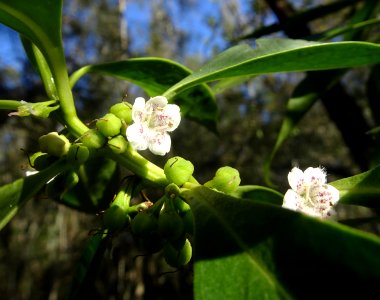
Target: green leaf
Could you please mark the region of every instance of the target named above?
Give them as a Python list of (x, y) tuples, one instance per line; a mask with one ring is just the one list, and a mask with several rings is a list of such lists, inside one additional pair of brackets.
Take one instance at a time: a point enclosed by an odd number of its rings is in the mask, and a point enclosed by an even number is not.
[[(185, 77), (192, 73), (190, 70), (179, 64), (167, 59), (157, 58), (136, 58), (127, 60), (86, 66), (78, 70), (71, 75), (70, 82), (72, 87), (79, 78), (88, 73), (98, 73), (129, 81), (141, 87), (151, 97), (163, 94), (170, 87)], [(204, 125), (211, 130), (216, 131), (217, 107), (214, 97), (207, 85), (200, 85), (184, 92), (173, 98), (168, 97), (169, 102), (174, 102), (180, 106), (182, 114)]]
[(31, 0), (27, 1), (21, 0), (2, 0), (0, 3), (0, 22), (12, 28), (27, 37), (43, 51), (47, 51), (49, 47), (61, 47), (61, 18), (62, 0)]
[(61, 161), (57, 161), (48, 168), (33, 175), (23, 178), (18, 179), (13, 182), (0, 187), (0, 230), (13, 218), (24, 204), (35, 195), (36, 195), (45, 184), (45, 183), (58, 174), (66, 169), (68, 167)]
[(380, 240), (375, 236), (334, 222), (318, 220), (277, 206), (259, 202), (232, 197), (201, 187), (185, 192), (185, 196), (192, 208), (195, 220), (194, 251), (195, 268), (194, 280), (195, 296), (196, 300), (220, 299), (325, 299), (327, 294), (329, 298), (366, 298), (377, 291), (377, 283), (380, 279)]
[(259, 39), (256, 41), (257, 49), (253, 49), (247, 45), (240, 45), (233, 47), (218, 55), (204, 66), (169, 89), (164, 95), (171, 97), (195, 85), (205, 82), (213, 81), (230, 77), (234, 77), (282, 72), (295, 72), (344, 68), (352, 67), (376, 63), (380, 61), (380, 45), (371, 43), (357, 42), (319, 43), (301, 40), (283, 39), (272, 38), (274, 39)]
[(50, 95), (55, 97), (55, 90), (60, 103), (60, 116), (68, 129), (74, 136), (78, 137), (88, 130), (87, 126), (77, 117), (74, 101), (69, 84), (64, 52), (62, 45), (61, 32), (62, 10), (62, 0), (31, 0), (27, 1), (21, 0), (2, 0), (0, 3), (0, 22), (12, 28), (31, 41), (38, 48), (42, 55), (39, 61), (42, 66), (45, 62), (48, 64), (52, 77), (46, 79), (54, 83), (55, 87), (49, 87), (44, 75), (48, 75), (48, 72), (43, 75), (45, 87)]
[(255, 185), (247, 185), (243, 186), (239, 186), (231, 195), (237, 198), (251, 199), (257, 201), (274, 204), (277, 205), (282, 205), (284, 195), (277, 191), (267, 187)]
[(58, 97), (54, 81), (51, 80), (53, 77), (47, 62), (45, 58), (39, 49), (28, 39), (20, 35), (21, 41), (28, 58), (32, 65), (41, 77), (47, 94), (51, 99), (58, 99)]
[(101, 265), (101, 261), (105, 252), (108, 240), (106, 233), (96, 233), (90, 237), (79, 261), (77, 267), (71, 286), (69, 293), (68, 299), (81, 299), (86, 298), (86, 294), (87, 294), (94, 288), (93, 285)]
[[(4, 0), (0, 2), (0, 22), (14, 29), (38, 47), (42, 54), (46, 59), (53, 73), (59, 73), (58, 68), (65, 69), (65, 63), (61, 37), (62, 4), (62, 0), (32, 0), (28, 1), (20, 0)], [(55, 78), (56, 82), (59, 79)]]
[(301, 81), (295, 89), (292, 96), (288, 101), (284, 119), (282, 124), (274, 146), (264, 165), (264, 179), (268, 185), (272, 185), (270, 178), (270, 172), (271, 164), (276, 154), (284, 142), (290, 135), (299, 122), (319, 98), (331, 88), (344, 73), (346, 70), (340, 70), (336, 71), (326, 71), (310, 72), (305, 79)]
[(366, 172), (357, 175), (342, 179), (329, 183), (340, 191), (340, 198), (339, 203), (348, 204), (352, 204), (364, 206), (374, 208), (380, 208), (380, 189), (379, 185), (380, 179), (380, 166), (378, 166)]
[(327, 31), (317, 35), (313, 36), (316, 39), (321, 40), (319, 41), (327, 40), (331, 39), (337, 36), (340, 36), (344, 34), (348, 35), (349, 34), (353, 34), (359, 31), (372, 26), (376, 25), (380, 23), (380, 19), (378, 18), (375, 18), (361, 22), (353, 24), (351, 24), (341, 27), (330, 30)]

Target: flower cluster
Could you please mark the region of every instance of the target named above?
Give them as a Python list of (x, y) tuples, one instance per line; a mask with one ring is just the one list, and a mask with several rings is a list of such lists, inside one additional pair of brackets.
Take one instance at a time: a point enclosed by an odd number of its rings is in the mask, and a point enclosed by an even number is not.
[(321, 168), (315, 168), (309, 167), (304, 172), (295, 166), (288, 175), (289, 184), (291, 188), (286, 193), (284, 197), (283, 207), (296, 211), (304, 213), (311, 216), (327, 219), (334, 217), (335, 213), (334, 206), (339, 200), (339, 191), (333, 186), (326, 184), (326, 172)]
[(141, 97), (136, 98), (135, 102), (132, 108), (132, 118), (134, 122), (132, 125), (128, 126), (126, 133), (127, 138), (133, 148), (137, 150), (144, 150), (148, 148), (153, 153), (157, 155), (164, 155), (170, 151), (171, 143), (171, 139), (168, 133), (176, 129), (180, 122), (181, 118), (179, 106), (172, 104), (168, 104), (166, 97), (161, 96), (157, 96), (145, 102), (145, 99)]

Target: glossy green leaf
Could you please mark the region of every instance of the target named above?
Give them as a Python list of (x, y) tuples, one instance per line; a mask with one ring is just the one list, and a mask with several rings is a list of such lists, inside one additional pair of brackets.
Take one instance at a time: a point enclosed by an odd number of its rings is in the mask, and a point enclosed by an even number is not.
[(28, 39), (20, 35), (20, 38), (25, 51), (31, 64), (41, 77), (43, 83), (47, 94), (51, 99), (58, 99), (56, 88), (54, 82), (50, 79), (53, 77), (47, 62), (45, 58), (39, 49)]
[(65, 68), (64, 56), (63, 52), (61, 36), (62, 4), (62, 0), (32, 0), (28, 1), (20, 0), (2, 0), (0, 3), (0, 22), (12, 28), (28, 39), (39, 48), (54, 73), (59, 73), (58, 68)]
[[(268, 185), (272, 185), (270, 178), (270, 172), (271, 164), (277, 152), (283, 143), (289, 136), (298, 123), (318, 99), (332, 87), (344, 74), (348, 70), (342, 69), (344, 70), (335, 70), (311, 72), (307, 73), (307, 77), (299, 83), (299, 84), (295, 89), (292, 96), (288, 101), (285, 116), (276, 141), (271, 153), (266, 160), (264, 166), (264, 179)], [(367, 19), (373, 11), (375, 3), (374, 1), (366, 1), (364, 5), (357, 11), (355, 13), (347, 26), (352, 26), (357, 29), (354, 31), (349, 31), (346, 35), (346, 39), (358, 39), (359, 34), (358, 27), (356, 22), (361, 22)], [(333, 30), (334, 33), (338, 32)]]
[(234, 77), (283, 72), (295, 72), (332, 69), (345, 68), (377, 63), (380, 62), (380, 45), (372, 43), (356, 42), (318, 43), (301, 40), (283, 39), (272, 38), (274, 39), (259, 39), (256, 41), (257, 49), (254, 49), (247, 45), (239, 45), (231, 48), (221, 53), (201, 68), (190, 75), (169, 89), (164, 95), (171, 97), (195, 85), (205, 82), (213, 81), (230, 77)]
[(194, 274), (195, 296), (196, 300), (219, 299), (313, 299), (338, 298), (363, 299), (378, 291), (376, 283), (380, 281), (380, 239), (374, 235), (365, 233), (334, 222), (318, 220), (277, 206), (255, 201), (231, 197), (202, 187), (198, 187), (185, 193), (186, 199), (192, 207), (195, 219), (194, 252)]
[(50, 47), (61, 47), (61, 20), (62, 0), (31, 0), (27, 1), (21, 0), (2, 0), (0, 3), (0, 22), (10, 27), (29, 38), (34, 43), (43, 51), (46, 50)]
[(238, 198), (251, 199), (257, 201), (274, 204), (277, 205), (282, 205), (284, 195), (277, 191), (267, 187), (255, 185), (247, 185), (243, 186), (239, 186), (233, 193), (232, 196)]
[[(141, 87), (150, 97), (161, 95), (174, 84), (191, 74), (190, 70), (179, 64), (167, 59), (157, 58), (136, 58), (128, 60), (102, 64), (91, 65), (83, 67), (72, 74), (70, 78), (71, 85), (73, 86), (79, 78), (88, 73), (98, 73), (114, 77), (131, 82)], [(201, 85), (190, 89), (180, 94), (173, 98), (168, 97), (169, 101), (180, 105), (182, 114), (204, 125), (215, 132), (216, 130), (217, 108), (215, 100), (208, 86)]]
[(63, 171), (67, 168), (62, 161), (58, 161), (52, 165), (48, 168), (33, 175), (23, 178), (18, 179), (13, 182), (0, 187), (0, 230), (13, 218), (24, 204), (41, 190), (45, 183), (58, 174)]
[(380, 165), (368, 171), (354, 176), (353, 176), (342, 179), (329, 183), (340, 191), (340, 197), (339, 203), (348, 204), (352, 204), (364, 206), (374, 208), (380, 208), (380, 189), (379, 185), (380, 179)]
[[(60, 117), (67, 128), (74, 136), (78, 137), (88, 130), (87, 126), (77, 117), (73, 96), (70, 88), (61, 36), (62, 14), (62, 0), (31, 0), (27, 1), (21, 0), (2, 0), (0, 3), (0, 22), (12, 28), (31, 41), (40, 51), (44, 59), (39, 62), (44, 63), (45, 59), (52, 76), (51, 78), (46, 78), (45, 87), (52, 83), (56, 86), (48, 91), (55, 100), (55, 90), (58, 99), (60, 100)], [(46, 76), (41, 76), (44, 80)]]

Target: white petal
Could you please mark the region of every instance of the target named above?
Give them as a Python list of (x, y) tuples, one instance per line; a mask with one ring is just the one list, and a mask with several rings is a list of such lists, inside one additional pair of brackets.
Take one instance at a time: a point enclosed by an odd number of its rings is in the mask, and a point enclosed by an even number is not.
[(143, 122), (145, 117), (145, 108), (146, 104), (145, 103), (145, 99), (141, 97), (137, 97), (139, 98), (136, 98), (134, 103), (132, 107), (132, 118), (134, 122), (139, 123)]
[(309, 167), (304, 172), (304, 179), (306, 183), (318, 184), (325, 184), (326, 182), (326, 175), (325, 171), (321, 168), (317, 168)]
[(172, 131), (176, 129), (180, 123), (181, 120), (180, 107), (174, 104), (169, 104), (167, 105), (166, 105), (163, 111), (163, 114), (167, 116), (168, 116), (167, 121), (167, 131)]
[(302, 204), (302, 200), (303, 201), (305, 200), (297, 194), (294, 190), (288, 189), (286, 193), (285, 194), (282, 207), (292, 210), (297, 211)]
[(126, 134), (128, 140), (132, 147), (137, 150), (144, 150), (148, 148), (149, 133), (149, 129), (147, 128), (142, 124), (138, 123), (135, 123), (127, 127)]
[(147, 106), (148, 104), (157, 107), (165, 107), (168, 103), (168, 101), (166, 97), (162, 96), (156, 96), (147, 101)]
[(326, 187), (330, 193), (331, 194), (331, 198), (330, 200), (333, 205), (334, 205), (338, 202), (340, 198), (340, 194), (339, 190), (338, 190), (334, 187), (330, 185), (326, 185)]
[(151, 152), (157, 155), (161, 155), (162, 156), (169, 152), (171, 147), (171, 140), (169, 135), (165, 133), (161, 134), (155, 134), (157, 135), (151, 137), (149, 143), (149, 148)]
[(295, 191), (299, 191), (301, 190), (303, 185), (304, 185), (304, 175), (303, 171), (296, 167), (292, 167), (294, 168), (289, 172), (288, 177), (289, 184), (291, 188)]
[(301, 212), (306, 215), (319, 218), (323, 218), (321, 212), (317, 209), (314, 207), (306, 206), (301, 209), (303, 210), (298, 210)]

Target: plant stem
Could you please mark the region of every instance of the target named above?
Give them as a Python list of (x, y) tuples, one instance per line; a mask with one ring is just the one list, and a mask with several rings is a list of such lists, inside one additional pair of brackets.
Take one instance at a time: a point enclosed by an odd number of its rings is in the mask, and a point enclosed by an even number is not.
[(128, 149), (122, 154), (118, 154), (114, 152), (108, 148), (103, 149), (105, 155), (114, 160), (134, 173), (146, 181), (151, 185), (159, 187), (166, 187), (169, 183), (164, 173), (163, 169), (152, 163), (143, 157), (136, 151), (129, 146)]
[(23, 105), (17, 100), (0, 100), (0, 109), (5, 110), (17, 110), (19, 106)]
[(79, 137), (88, 130), (88, 127), (79, 119), (77, 115), (73, 97), (69, 82), (68, 74), (66, 68), (65, 60), (63, 54), (63, 50), (60, 48), (51, 49), (48, 57), (48, 61), (53, 77), (60, 103), (62, 115), (64, 121), (69, 130), (75, 137)]

